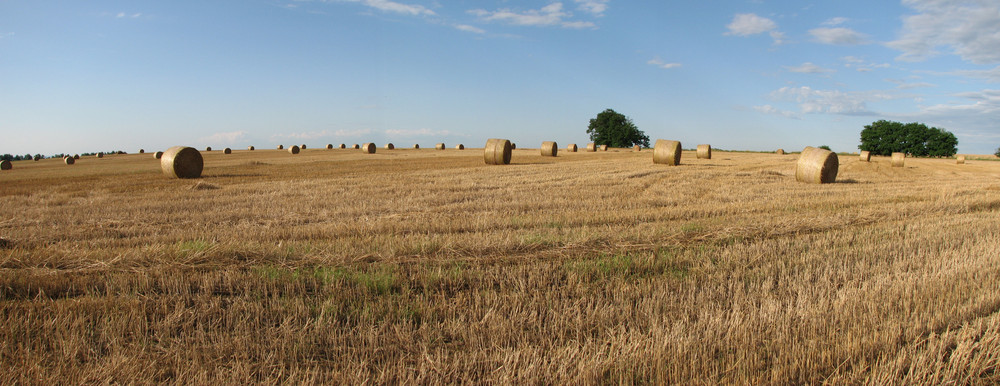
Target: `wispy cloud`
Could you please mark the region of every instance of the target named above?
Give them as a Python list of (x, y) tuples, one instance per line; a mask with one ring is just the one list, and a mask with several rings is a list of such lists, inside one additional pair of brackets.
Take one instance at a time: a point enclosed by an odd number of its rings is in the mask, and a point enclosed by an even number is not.
[(115, 16), (115, 17), (120, 19), (125, 18), (138, 18), (142, 16), (142, 13), (134, 13), (118, 12)]
[(223, 132), (215, 133), (209, 136), (203, 137), (198, 140), (201, 143), (207, 143), (230, 144), (238, 142), (246, 137), (246, 132), (242, 131), (235, 131), (233, 132)]
[(455, 25), (454, 27), (459, 30), (478, 34), (484, 34), (486, 31), (477, 27), (469, 25), (459, 24), (460, 25)]
[(847, 22), (850, 19), (843, 17), (833, 17), (821, 23), (821, 25), (830, 26), (836, 26)]
[(14, 36), (14, 33), (12, 32), (9, 32), (5, 33), (0, 33), (0, 39), (3, 39), (9, 37)]
[(800, 119), (800, 117), (795, 113), (791, 111), (779, 109), (772, 106), (768, 104), (760, 106), (753, 106), (753, 109), (759, 112), (772, 115), (784, 116), (784, 117), (792, 119)]
[(433, 130), (425, 128), (419, 129), (389, 129), (384, 131), (386, 135), (398, 137), (412, 137), (435, 136), (453, 136), (460, 135), (447, 130)]
[(359, 3), (368, 7), (376, 9), (380, 11), (415, 16), (430, 16), (435, 15), (435, 12), (424, 6), (417, 4), (408, 4), (387, 0), (344, 0), (350, 2)]
[(845, 62), (844, 66), (848, 68), (853, 68), (859, 72), (870, 72), (875, 69), (884, 68), (888, 68), (892, 66), (888, 63), (879, 63), (867, 62), (866, 60), (852, 56), (845, 56), (840, 59)]
[(575, 29), (586, 28), (595, 28), (596, 26), (593, 22), (585, 21), (577, 21), (569, 20), (573, 15), (563, 10), (563, 4), (559, 2), (555, 2), (536, 10), (516, 11), (508, 9), (502, 9), (494, 11), (489, 11), (482, 9), (477, 9), (469, 10), (468, 13), (476, 16), (484, 21), (495, 21), (520, 26), (556, 26)]
[(801, 65), (797, 66), (782, 66), (787, 70), (791, 72), (800, 73), (818, 74), (835, 72), (835, 70), (824, 68), (814, 64), (810, 62), (806, 62)]
[(867, 44), (868, 40), (866, 35), (848, 28), (837, 27), (835, 28), (818, 28), (809, 30), (810, 35), (812, 35), (816, 41), (826, 44), (843, 45), (854, 45)]
[(886, 44), (886, 46), (903, 52), (897, 59), (905, 61), (921, 61), (940, 54), (937, 48), (945, 48), (964, 60), (979, 64), (996, 63), (1000, 62), (1000, 34), (996, 28), (1000, 23), (1000, 5), (993, 1), (903, 0), (903, 4), (917, 10), (917, 14), (904, 17), (899, 38)]
[(969, 77), (974, 78), (983, 79), (989, 82), (996, 83), (1000, 83), (1000, 66), (991, 69), (981, 70), (960, 70), (948, 73), (952, 75), (957, 75)]
[(677, 68), (682, 66), (682, 64), (674, 62), (669, 63), (662, 61), (659, 57), (647, 61), (647, 64), (653, 65), (659, 67), (663, 69), (668, 69)]
[(896, 89), (910, 89), (931, 87), (935, 87), (935, 85), (930, 83), (924, 82), (920, 82), (910, 83), (905, 80), (901, 79), (888, 78), (883, 80), (887, 82), (892, 83), (897, 85)]
[(349, 130), (341, 129), (334, 131), (333, 135), (337, 137), (360, 137), (372, 133), (371, 129), (366, 128), (364, 129), (357, 129)]
[(767, 32), (771, 37), (775, 44), (783, 44), (785, 35), (784, 33), (777, 30), (777, 25), (773, 20), (750, 13), (746, 14), (736, 14), (730, 24), (727, 25), (728, 32), (724, 35), (749, 36)]
[(603, 14), (607, 9), (609, 0), (574, 0), (578, 5), (578, 9), (587, 12), (596, 16), (603, 16)]
[(861, 92), (845, 92), (837, 90), (818, 90), (805, 86), (800, 87), (783, 87), (770, 93), (771, 99), (794, 101), (799, 104), (800, 111), (805, 114), (818, 113), (824, 113), (846, 115), (874, 115), (867, 107), (867, 101), (893, 99), (894, 96), (879, 91)]

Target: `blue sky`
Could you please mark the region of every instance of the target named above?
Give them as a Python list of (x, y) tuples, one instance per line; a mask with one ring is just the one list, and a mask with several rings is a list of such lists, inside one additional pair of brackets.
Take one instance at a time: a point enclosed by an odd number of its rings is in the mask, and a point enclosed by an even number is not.
[(1000, 143), (1000, 2), (975, 0), (831, 1), (707, 1), (703, 2), (595, 0), (531, 1), (335, 0), (323, 1), (222, 0), (204, 1), (0, 1), (0, 153), (75, 153), (103, 150), (153, 150), (178, 145), (244, 148), (299, 143), (321, 146), (330, 143), (392, 142), (399, 146), (465, 143), (479, 148), (490, 137), (509, 138), (523, 147), (537, 147), (542, 140), (585, 144), (587, 121), (608, 107), (626, 115), (652, 138), (679, 139), (687, 149), (704, 142), (723, 149), (768, 150), (827, 145), (838, 151), (856, 151), (862, 126), (879, 119), (923, 122), (956, 133), (961, 153), (992, 154)]

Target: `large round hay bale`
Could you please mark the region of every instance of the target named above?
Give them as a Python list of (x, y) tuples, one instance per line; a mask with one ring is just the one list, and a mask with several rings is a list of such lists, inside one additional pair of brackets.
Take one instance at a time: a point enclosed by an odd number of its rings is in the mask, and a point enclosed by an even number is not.
[(154, 153), (154, 158), (157, 159), (161, 159), (164, 153), (163, 151), (158, 151)]
[(65, 157), (64, 160), (65, 164), (70, 165), (76, 164), (75, 163), (75, 159), (72, 157)]
[(435, 147), (436, 150), (444, 150), (446, 146), (444, 143), (437, 143)]
[(414, 144), (413, 147), (413, 149), (420, 149), (420, 145), (418, 144)]
[(144, 149), (139, 149), (139, 154), (144, 154), (145, 150), (144, 152)]
[(859, 155), (859, 160), (862, 162), (870, 162), (871, 156), (870, 151), (861, 151)]
[(512, 149), (510, 140), (505, 139), (488, 139), (484, 148), (484, 160), (487, 165), (505, 165), (510, 163)]
[(586, 149), (589, 152), (595, 152), (597, 148), (596, 144), (592, 142), (590, 143), (588, 143)]
[(701, 144), (697, 146), (696, 155), (696, 159), (711, 159), (712, 153), (711, 146), (708, 144)]
[(394, 145), (392, 143), (388, 143), (383, 147), (387, 150), (392, 150), (394, 149)]
[(206, 152), (208, 152), (212, 151), (212, 148), (209, 146), (210, 147), (206, 147)]
[(307, 144), (303, 144), (300, 146), (300, 150), (305, 150), (307, 148), (306, 145)]
[(340, 149), (346, 149), (346, 144), (342, 143), (339, 146)]
[(659, 139), (655, 141), (653, 159), (654, 164), (662, 164), (674, 166), (679, 165), (681, 158), (681, 143), (678, 141)]
[(894, 152), (891, 156), (891, 166), (894, 167), (902, 167), (904, 166), (905, 154), (901, 152)]
[(200, 178), (204, 166), (204, 162), (201, 153), (194, 148), (183, 146), (176, 146), (170, 148), (164, 152), (160, 160), (163, 173), (169, 177), (176, 178)]
[(600, 150), (603, 151), (607, 151), (608, 149), (608, 145), (604, 144), (606, 145), (600, 145)]
[(634, 152), (641, 152), (641, 146), (639, 145), (634, 145), (633, 148)]
[(554, 141), (545, 141), (541, 143), (541, 148), (540, 152), (542, 156), (549, 156), (553, 157), (557, 156), (558, 148), (558, 144)]
[(958, 157), (957, 155), (956, 162), (958, 164), (965, 164), (966, 158), (964, 155), (959, 155)]
[(0, 170), (11, 170), (12, 168), (12, 162), (8, 160), (3, 160), (1, 161), (0, 162)]
[(808, 146), (801, 152), (796, 164), (796, 172), (795, 170), (796, 181), (816, 184), (831, 183), (835, 182), (838, 173), (839, 163), (838, 156), (834, 152), (827, 150)]
[(328, 144), (326, 147), (327, 150), (332, 149), (334, 148), (333, 144)]
[(102, 152), (98, 152), (96, 156), (98, 158), (102, 158), (104, 157), (104, 153)]
[(455, 146), (456, 150), (464, 150), (465, 148), (464, 144), (459, 144)]
[(352, 149), (360, 149), (360, 145), (358, 144), (353, 144)]
[(276, 148), (279, 150), (283, 150), (284, 148), (284, 146), (282, 145), (278, 145)]
[(253, 146), (248, 146), (247, 150), (248, 149), (250, 151), (256, 150), (255, 149), (255, 147)]
[(224, 147), (223, 153), (226, 154), (231, 154), (232, 152), (231, 148), (227, 148), (229, 147), (225, 148)]
[(300, 150), (299, 146), (293, 145), (289, 147), (287, 151), (291, 154), (299, 154)]
[(373, 154), (376, 153), (376, 146), (372, 143), (366, 143), (360, 146), (363, 153), (369, 154)]
[(578, 146), (575, 144), (569, 144), (567, 147), (567, 151), (572, 152), (577, 152), (578, 150)]

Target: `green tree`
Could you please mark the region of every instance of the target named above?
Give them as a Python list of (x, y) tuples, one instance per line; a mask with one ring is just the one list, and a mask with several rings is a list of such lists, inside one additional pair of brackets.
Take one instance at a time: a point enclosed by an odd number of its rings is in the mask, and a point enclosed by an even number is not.
[(820, 149), (824, 149), (830, 151), (832, 151), (830, 147), (826, 145), (823, 145), (818, 147)]
[(865, 126), (861, 133), (861, 143), (858, 149), (870, 152), (874, 155), (889, 155), (894, 152), (901, 152), (916, 156), (950, 157), (957, 153), (958, 140), (953, 134), (943, 129), (928, 127), (922, 123), (904, 123), (880, 120)]
[(1000, 148), (999, 146), (995, 154), (998, 157), (1000, 157)]
[(591, 140), (597, 145), (607, 145), (611, 147), (630, 147), (637, 144), (649, 148), (649, 138), (643, 131), (639, 130), (629, 118), (611, 109), (607, 109), (599, 114), (595, 118), (590, 120), (587, 131)]

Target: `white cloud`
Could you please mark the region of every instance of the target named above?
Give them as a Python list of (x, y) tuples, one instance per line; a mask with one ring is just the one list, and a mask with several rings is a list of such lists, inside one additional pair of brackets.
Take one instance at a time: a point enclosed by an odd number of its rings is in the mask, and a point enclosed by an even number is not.
[(415, 4), (405, 4), (388, 0), (346, 0), (352, 2), (357, 2), (369, 7), (382, 11), (387, 12), (397, 13), (414, 16), (419, 16), (424, 15), (428, 16), (435, 15), (435, 12), (421, 5)]
[(365, 128), (367, 129), (360, 129), (348, 130), (340, 129), (334, 132), (332, 136), (341, 137), (359, 137), (370, 134), (373, 130)]
[(836, 26), (844, 23), (848, 21), (849, 21), (849, 19), (844, 17), (835, 17), (827, 20), (822, 23), (821, 24), (821, 25), (832, 26)]
[(939, 48), (945, 49), (967, 61), (979, 64), (1000, 63), (1000, 5), (996, 1), (984, 0), (957, 0), (953, 1), (939, 0), (902, 0), (904, 4), (916, 10), (917, 14), (904, 17), (902, 31), (897, 39), (886, 44), (890, 47), (903, 52), (897, 59), (907, 61), (921, 61), (940, 54)]
[(820, 67), (810, 62), (806, 62), (799, 66), (784, 66), (785, 69), (791, 72), (816, 74), (823, 73), (828, 73), (835, 72), (835, 70)]
[(209, 136), (203, 137), (198, 140), (201, 143), (207, 143), (230, 144), (238, 142), (246, 137), (246, 133), (243, 131), (235, 131), (233, 132), (225, 132), (215, 133)]
[(574, 0), (578, 5), (578, 9), (579, 9), (592, 14), (596, 16), (603, 16), (604, 10), (605, 12), (608, 6), (607, 4), (609, 0)]
[(677, 68), (682, 66), (683, 64), (674, 62), (672, 63), (665, 63), (659, 57), (647, 61), (647, 64), (653, 65), (659, 67), (663, 69), (668, 69)]
[(731, 23), (727, 25), (728, 32), (724, 35), (749, 36), (768, 32), (776, 44), (782, 44), (784, 40), (784, 33), (776, 30), (778, 25), (770, 19), (762, 17), (752, 13), (740, 14), (735, 15)]
[(892, 95), (876, 91), (868, 92), (844, 92), (837, 90), (815, 90), (806, 86), (802, 87), (785, 87), (771, 92), (770, 97), (777, 100), (789, 100), (797, 102), (802, 113), (823, 113), (847, 115), (870, 115), (874, 114), (867, 108), (866, 101), (893, 99)]
[(461, 25), (455, 25), (454, 27), (459, 30), (478, 34), (482, 34), (486, 32), (485, 30), (469, 25), (459, 24)]
[(905, 81), (907, 80), (899, 79), (888, 78), (883, 81), (896, 84), (898, 89), (910, 89), (931, 87), (935, 87), (936, 85), (930, 83), (924, 82), (920, 82), (912, 83)]
[(888, 68), (892, 66), (888, 63), (871, 63), (867, 62), (863, 59), (852, 56), (845, 56), (840, 59), (845, 62), (844, 66), (848, 68), (855, 68), (859, 72), (870, 72), (875, 69), (882, 68)]
[(519, 12), (508, 9), (503, 9), (495, 11), (488, 11), (481, 9), (475, 9), (467, 12), (474, 15), (485, 21), (496, 21), (521, 26), (559, 26), (565, 28), (593, 28), (597, 26), (594, 23), (585, 21), (572, 21), (568, 20), (572, 15), (562, 9), (563, 5), (559, 1), (548, 5), (537, 10), (530, 10)]
[(845, 45), (853, 45), (866, 44), (868, 40), (866, 35), (848, 28), (838, 27), (836, 28), (818, 28), (810, 30), (809, 33), (814, 37), (816, 41), (826, 44)]
[(996, 83), (1000, 82), (1000, 66), (994, 68), (985, 70), (961, 70), (955, 71), (949, 74), (964, 76), (974, 78), (983, 79), (989, 82)]
[(115, 15), (116, 18), (137, 18), (141, 17), (142, 13), (130, 13), (120, 12)]
[(798, 115), (792, 111), (782, 110), (774, 107), (768, 104), (768, 105), (757, 106), (753, 106), (753, 110), (767, 114), (783, 116), (788, 118), (795, 119), (800, 119)]

